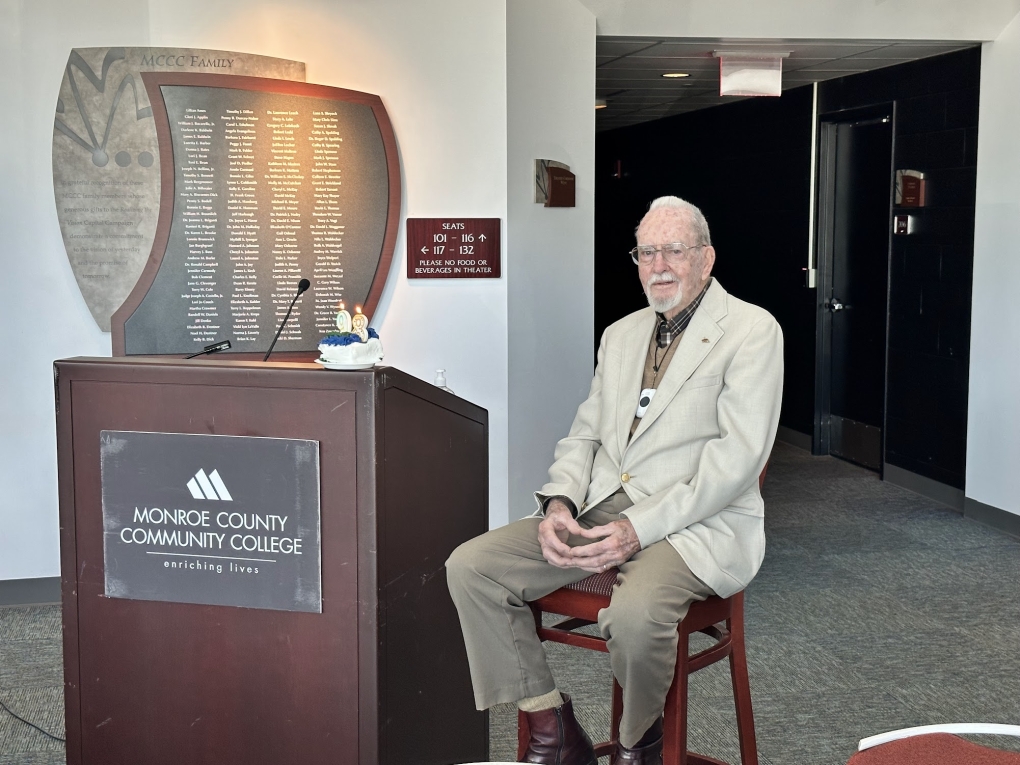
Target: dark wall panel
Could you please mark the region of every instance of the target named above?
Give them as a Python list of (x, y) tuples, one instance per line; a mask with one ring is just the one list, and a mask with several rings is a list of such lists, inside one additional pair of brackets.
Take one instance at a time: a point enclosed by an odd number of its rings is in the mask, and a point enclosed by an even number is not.
[(927, 179), (927, 206), (919, 210), (895, 210), (917, 216), (917, 234), (893, 237), (890, 273), (889, 347), (886, 462), (958, 488), (964, 488), (977, 143), (980, 48), (972, 49), (822, 83), (819, 88), (819, 111), (829, 112), (892, 101), (896, 103), (894, 167), (924, 171)]
[[(597, 337), (609, 323), (646, 304), (634, 268), (626, 253), (634, 244), (633, 230), (652, 198), (673, 193), (699, 205), (708, 219), (718, 254), (715, 274), (730, 293), (768, 309), (784, 327), (786, 376), (781, 424), (804, 433), (812, 432), (814, 405), (815, 292), (804, 287), (808, 221), (811, 88), (787, 90), (781, 98), (752, 99), (596, 135), (596, 236), (595, 301)], [(964, 475), (980, 52), (978, 48), (820, 83), (819, 108), (822, 113), (896, 102), (895, 166), (927, 172), (930, 205), (917, 212), (920, 232), (908, 237), (894, 237), (890, 270), (890, 348), (887, 423), (887, 462), (962, 489)]]
[[(596, 142), (596, 258), (595, 281), (596, 338), (613, 321), (646, 305), (633, 263), (626, 254), (634, 244), (634, 229), (652, 198), (673, 193), (699, 206), (707, 217), (718, 256), (714, 274), (730, 293), (768, 309), (782, 325), (786, 341), (785, 360), (787, 371), (781, 424), (810, 434), (813, 417), (814, 335), (814, 292), (805, 288), (803, 269), (807, 260), (811, 89), (802, 88), (786, 92), (781, 98), (748, 99), (729, 105), (598, 134)], [(623, 178), (613, 177), (619, 161)]]

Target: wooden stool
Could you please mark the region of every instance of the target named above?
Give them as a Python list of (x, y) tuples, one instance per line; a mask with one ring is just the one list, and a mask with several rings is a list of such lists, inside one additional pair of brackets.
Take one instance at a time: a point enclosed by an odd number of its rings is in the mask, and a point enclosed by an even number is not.
[[(728, 598), (713, 597), (692, 604), (687, 615), (678, 625), (679, 639), (675, 675), (666, 699), (663, 726), (663, 765), (728, 765), (719, 760), (687, 751), (687, 719), (688, 679), (690, 674), (728, 657), (735, 702), (741, 765), (758, 765), (757, 751), (745, 649), (743, 591)], [(579, 628), (597, 623), (599, 609), (608, 607), (619, 569), (613, 568), (557, 590), (529, 604), (534, 615), (538, 635), (541, 639), (609, 653), (603, 638), (572, 632)], [(613, 756), (619, 739), (619, 725), (622, 714), (622, 689), (613, 677), (610, 740), (595, 745), (596, 756)], [(518, 761), (525, 754), (530, 735), (526, 714), (518, 712)], [(689, 637), (696, 632), (706, 634), (717, 642), (695, 655), (689, 656)], [(568, 617), (550, 627), (542, 627), (543, 611)], [(763, 485), (768, 468), (767, 461), (758, 478), (759, 490)]]
[[(663, 765), (727, 765), (719, 760), (687, 751), (687, 714), (688, 678), (691, 673), (729, 657), (742, 765), (757, 765), (758, 761), (744, 639), (743, 591), (728, 598), (710, 597), (704, 601), (692, 603), (687, 616), (678, 625), (679, 639), (675, 676), (667, 695), (664, 713)], [(608, 606), (618, 570), (614, 568), (562, 588), (529, 604), (533, 611), (540, 639), (608, 653), (605, 639), (572, 632), (578, 628), (597, 623), (599, 610)], [(617, 746), (622, 708), (622, 690), (614, 677), (612, 698), (610, 740), (595, 745), (596, 756), (612, 756)], [(706, 633), (716, 641), (712, 646), (694, 655), (689, 656), (689, 637), (696, 632)], [(522, 757), (527, 748), (530, 733), (525, 713), (519, 711), (518, 760)], [(550, 627), (542, 627), (543, 611), (569, 617)]]

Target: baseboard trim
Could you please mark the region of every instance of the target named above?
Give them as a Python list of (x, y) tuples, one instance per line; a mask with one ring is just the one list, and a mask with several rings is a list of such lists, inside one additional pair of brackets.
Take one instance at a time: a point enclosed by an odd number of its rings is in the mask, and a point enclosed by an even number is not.
[(1016, 537), (1020, 537), (1020, 515), (983, 503), (968, 497), (965, 501), (964, 516), (982, 524)]
[(42, 605), (59, 604), (61, 599), (61, 582), (60, 577), (45, 577), (40, 578), (5, 580), (0, 580), (0, 606)]
[(965, 496), (964, 491), (887, 463), (883, 467), (883, 479), (892, 484), (908, 490), (950, 507), (959, 512), (964, 513), (965, 509), (964, 504)]
[(812, 437), (788, 427), (780, 425), (777, 431), (776, 439), (786, 444), (811, 452), (812, 448)]

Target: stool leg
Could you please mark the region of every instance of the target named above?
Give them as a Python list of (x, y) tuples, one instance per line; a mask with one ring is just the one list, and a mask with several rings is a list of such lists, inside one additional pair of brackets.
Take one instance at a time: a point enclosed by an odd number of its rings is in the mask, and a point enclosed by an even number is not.
[(622, 688), (614, 676), (611, 704), (611, 715), (610, 736), (609, 743), (615, 748), (619, 742), (620, 722), (622, 718), (623, 708), (623, 693)]
[(726, 622), (731, 635), (731, 652), (729, 657), (736, 713), (741, 759), (742, 765), (758, 765), (757, 749), (745, 648), (743, 606), (743, 592), (733, 597), (741, 599), (734, 604), (731, 618)]
[(674, 678), (667, 695), (664, 712), (663, 731), (663, 765), (687, 765), (687, 712), (689, 665), (689, 636), (681, 622), (679, 629), (678, 652)]
[(518, 733), (517, 762), (521, 761), (527, 749), (530, 738), (530, 726), (528, 722), (526, 714), (522, 711), (518, 709)]

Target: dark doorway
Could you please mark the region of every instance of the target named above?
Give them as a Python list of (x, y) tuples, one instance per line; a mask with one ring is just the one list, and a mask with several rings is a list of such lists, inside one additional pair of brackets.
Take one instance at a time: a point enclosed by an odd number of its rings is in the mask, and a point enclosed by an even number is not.
[(877, 109), (825, 116), (820, 119), (818, 262), (819, 271), (815, 433), (813, 441), (815, 453), (837, 456), (878, 471), (882, 466), (885, 411), (889, 255), (891, 223), (893, 112), (891, 105)]

